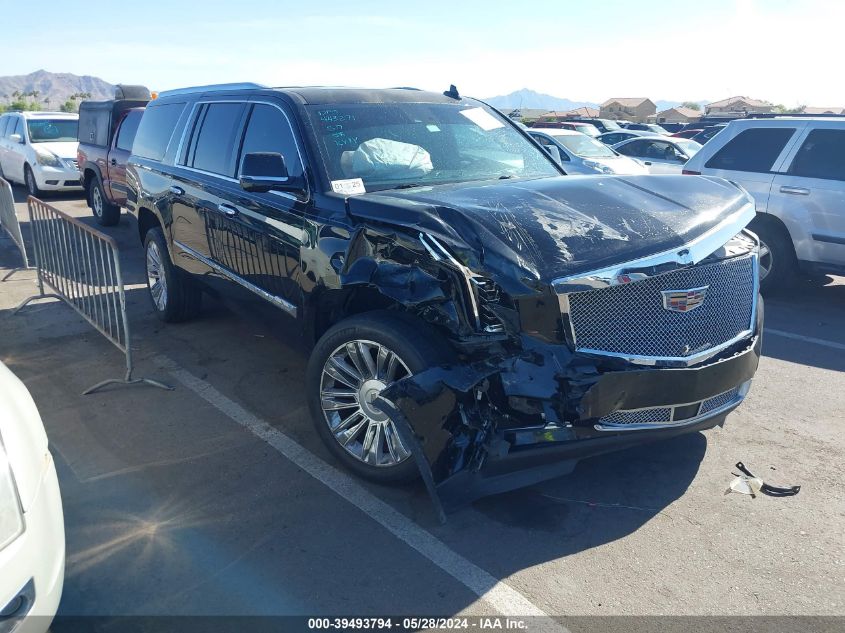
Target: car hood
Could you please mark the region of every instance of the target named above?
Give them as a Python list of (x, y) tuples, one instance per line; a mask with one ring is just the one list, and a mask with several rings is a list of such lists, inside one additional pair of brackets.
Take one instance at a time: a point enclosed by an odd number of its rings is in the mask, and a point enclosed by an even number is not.
[(604, 158), (582, 158), (582, 160), (588, 161), (592, 161), (605, 166), (613, 170), (616, 175), (640, 175), (647, 174), (648, 170), (641, 164), (626, 156), (621, 155), (617, 156)]
[(24, 511), (26, 511), (36, 496), (42, 476), (42, 472), (48, 463), (48, 441), (40, 416), (32, 398), (24, 384), (0, 361), (0, 437), (13, 474)]
[(487, 272), (507, 289), (508, 280), (518, 276), (520, 283), (536, 287), (558, 278), (618, 264), (683, 246), (725, 222), (729, 217), (742, 215), (751, 201), (744, 191), (725, 180), (711, 177), (646, 175), (640, 176), (571, 176), (531, 180), (500, 180), (374, 192), (347, 198), (349, 213), (360, 221), (399, 227), (416, 235), (422, 232), (439, 238), (476, 272)]
[(43, 142), (35, 143), (31, 146), (36, 149), (42, 149), (53, 153), (61, 158), (76, 158), (77, 152), (78, 142), (73, 141), (71, 142)]

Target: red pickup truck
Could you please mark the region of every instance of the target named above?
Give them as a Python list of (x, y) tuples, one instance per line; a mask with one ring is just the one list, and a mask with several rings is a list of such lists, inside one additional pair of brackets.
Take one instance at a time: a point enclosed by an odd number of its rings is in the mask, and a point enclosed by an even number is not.
[(115, 99), (106, 101), (85, 101), (80, 104), (77, 161), (88, 204), (100, 225), (110, 226), (118, 223), (122, 206), (126, 203), (126, 164), (131, 153), (133, 141), (145, 107), (152, 95), (144, 86), (129, 86), (117, 85)]

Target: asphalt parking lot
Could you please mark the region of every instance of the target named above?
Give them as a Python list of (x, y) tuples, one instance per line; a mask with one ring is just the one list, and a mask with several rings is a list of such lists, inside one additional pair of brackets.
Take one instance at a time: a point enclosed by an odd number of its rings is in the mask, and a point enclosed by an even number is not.
[[(58, 468), (66, 518), (67, 570), (60, 615), (484, 614), (565, 615), (845, 615), (845, 502), (841, 491), (845, 473), (845, 277), (802, 282), (794, 291), (767, 300), (764, 357), (748, 400), (719, 428), (581, 462), (572, 475), (526, 489), (478, 501), (438, 525), (422, 487), (391, 489), (353, 479), (336, 463), (313, 432), (303, 396), (305, 352), (289, 332), (290, 321), (262, 322), (209, 299), (198, 321), (165, 327), (153, 315), (144, 283), (142, 254), (133, 218), (124, 214), (119, 225), (105, 230), (120, 243), (138, 373), (176, 386), (170, 393), (147, 386), (122, 387), (87, 396), (79, 394), (93, 383), (123, 374), (123, 355), (66, 306), (54, 300), (37, 302), (13, 317), (11, 310), (34, 291), (34, 271), (19, 272), (0, 284), (0, 358), (27, 384), (41, 412)], [(788, 498), (723, 495), (738, 460), (774, 485), (802, 485), (800, 495)], [(82, 199), (63, 195), (47, 202), (94, 223)], [(11, 241), (0, 238), (0, 279), (19, 262)], [(19, 218), (26, 218), (23, 191), (15, 188)]]

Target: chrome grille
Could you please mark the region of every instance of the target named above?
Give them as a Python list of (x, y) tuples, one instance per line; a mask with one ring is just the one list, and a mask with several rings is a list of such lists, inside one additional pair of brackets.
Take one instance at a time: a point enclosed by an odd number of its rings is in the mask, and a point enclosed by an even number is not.
[[(568, 294), (569, 316), (576, 350), (630, 357), (642, 357), (652, 359), (690, 357), (720, 347), (751, 330), (754, 311), (756, 257), (747, 256), (693, 266), (625, 284)], [(685, 312), (675, 312), (664, 308), (662, 292), (707, 287), (705, 299), (699, 307)]]
[[(649, 408), (630, 410), (618, 410), (600, 418), (597, 426), (601, 431), (615, 428), (653, 427), (692, 424), (707, 414), (725, 407), (741, 400), (743, 396), (742, 385), (704, 400), (688, 404), (671, 405)], [(693, 416), (674, 421), (675, 409), (691, 405), (698, 405), (697, 413)]]

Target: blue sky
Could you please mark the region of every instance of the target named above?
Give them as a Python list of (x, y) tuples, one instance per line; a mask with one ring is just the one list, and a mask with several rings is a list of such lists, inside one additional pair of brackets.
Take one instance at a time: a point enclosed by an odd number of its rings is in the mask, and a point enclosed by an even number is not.
[(234, 81), (255, 81), (272, 85), (324, 84), (378, 86), (410, 85), (442, 91), (454, 82), (463, 93), (485, 98), (525, 87), (575, 100), (600, 101), (610, 97), (638, 96), (677, 100), (714, 100), (740, 94), (791, 105), (845, 106), (845, 82), (837, 79), (845, 3), (820, 0), (714, 0), (662, 2), (583, 1), (485, 2), (432, 0), (424, 3), (367, 1), (277, 2), (262, 0), (241, 2), (149, 0), (61, 5), (61, 9), (33, 8), (16, 1), (0, 0), (7, 27), (0, 42), (0, 75), (24, 74), (37, 69), (95, 75), (114, 83), (141, 83), (155, 89)]

